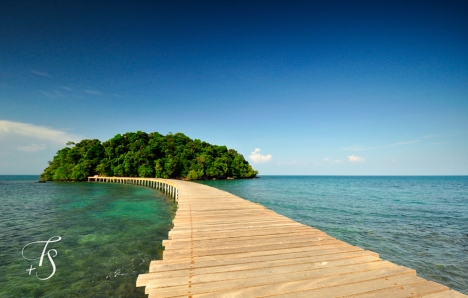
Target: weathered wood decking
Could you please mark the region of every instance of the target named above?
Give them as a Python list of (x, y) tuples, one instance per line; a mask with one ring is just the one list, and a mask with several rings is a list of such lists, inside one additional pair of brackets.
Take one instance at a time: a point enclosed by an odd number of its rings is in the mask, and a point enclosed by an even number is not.
[(319, 230), (303, 225), (256, 204), (226, 192), (200, 184), (176, 180), (128, 178), (102, 178), (90, 177), (90, 180), (138, 184), (163, 189), (178, 198), (178, 208), (168, 240), (162, 241), (165, 248), (162, 260), (152, 261), (148, 274), (140, 274), (137, 280), (137, 286), (144, 286), (149, 297), (330, 297), (468, 297), (445, 286), (416, 276), (417, 271), (380, 259), (377, 253), (361, 249), (331, 237)]

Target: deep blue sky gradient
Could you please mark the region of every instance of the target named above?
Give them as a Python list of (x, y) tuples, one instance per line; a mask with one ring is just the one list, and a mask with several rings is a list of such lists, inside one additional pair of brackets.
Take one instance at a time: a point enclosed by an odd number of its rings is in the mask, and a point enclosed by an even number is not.
[[(259, 1), (254, 3), (238, 1), (95, 1), (12, 1), (2, 5), (0, 12), (0, 120), (44, 126), (88, 138), (110, 139), (115, 134), (130, 131), (182, 132), (191, 137), (237, 149), (247, 158), (256, 147), (273, 156), (269, 162), (252, 164), (263, 174), (394, 174), (468, 174), (468, 4), (464, 1)], [(18, 152), (12, 144), (16, 140), (11, 134), (0, 156), (0, 174), (41, 172), (60, 145), (46, 144), (48, 149), (38, 152)], [(351, 162), (349, 156), (361, 156), (366, 162)], [(18, 139), (18, 142), (37, 143), (41, 141)]]

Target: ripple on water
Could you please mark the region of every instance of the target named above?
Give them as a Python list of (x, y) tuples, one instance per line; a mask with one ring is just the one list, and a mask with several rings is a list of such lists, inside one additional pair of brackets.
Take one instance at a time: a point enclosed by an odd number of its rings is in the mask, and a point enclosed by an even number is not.
[[(148, 271), (150, 261), (161, 257), (163, 239), (167, 239), (167, 234), (171, 227), (174, 207), (170, 200), (152, 189), (127, 185), (90, 183), (56, 183), (36, 184), (37, 177), (30, 177), (19, 179), (5, 179), (0, 175), (0, 199), (7, 212), (3, 213), (0, 222), (0, 297), (146, 297), (142, 288), (134, 288), (137, 275)], [(57, 270), (53, 277), (44, 281), (38, 280), (33, 274), (29, 276), (27, 270), (32, 262), (22, 259), (21, 252), (23, 246), (30, 242), (46, 239), (59, 234), (63, 240), (50, 247), (57, 249), (58, 255), (54, 259)], [(45, 277), (51, 273), (51, 267), (45, 259), (43, 267), (37, 269), (38, 275)], [(40, 247), (27, 252), (35, 255)]]

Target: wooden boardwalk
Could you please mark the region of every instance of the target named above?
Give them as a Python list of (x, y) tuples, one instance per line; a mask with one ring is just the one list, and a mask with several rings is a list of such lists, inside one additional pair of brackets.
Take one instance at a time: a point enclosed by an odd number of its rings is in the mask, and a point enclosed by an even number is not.
[[(416, 276), (416, 271), (381, 259), (377, 253), (361, 249), (329, 236), (321, 231), (294, 221), (261, 206), (221, 190), (195, 183), (176, 180), (125, 178), (104, 178), (109, 182), (132, 183), (163, 189), (177, 198), (178, 208), (168, 240), (162, 241), (165, 248), (162, 260), (152, 261), (147, 274), (140, 274), (137, 280), (137, 286), (144, 286), (149, 298), (158, 297), (377, 297), (468, 297), (443, 285)], [(100, 180), (90, 176), (91, 180)]]

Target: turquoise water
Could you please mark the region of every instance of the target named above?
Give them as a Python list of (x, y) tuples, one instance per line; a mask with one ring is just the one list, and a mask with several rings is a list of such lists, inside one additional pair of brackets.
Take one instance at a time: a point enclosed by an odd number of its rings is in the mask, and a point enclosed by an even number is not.
[[(148, 272), (150, 261), (161, 257), (162, 248), (161, 243), (172, 226), (171, 222), (175, 211), (170, 199), (152, 189), (128, 185), (96, 183), (36, 183), (38, 176), (0, 176), (0, 202), (1, 206), (0, 227), (0, 297), (137, 297), (145, 297), (143, 288), (135, 288), (135, 282), (138, 274)], [(61, 241), (48, 244), (47, 250), (56, 249), (57, 255), (50, 251), (56, 271), (48, 280), (40, 280), (36, 277), (46, 279), (53, 271), (53, 266), (46, 255), (40, 268), (38, 260), (29, 261), (22, 257), (22, 248), (30, 242), (47, 240), (54, 236), (61, 236)], [(36, 243), (28, 246), (25, 250), (25, 257), (32, 259), (40, 257), (46, 243)], [(28, 270), (32, 264), (35, 269), (30, 276)]]
[(249, 180), (211, 181), (201, 182), (227, 191), (249, 200), (259, 203), (277, 212), (304, 224), (320, 229), (332, 236), (347, 242), (379, 253), (382, 258), (417, 270), (419, 276), (441, 283), (468, 295), (468, 177), (395, 177), (279, 176), (263, 176), (259, 179)]

